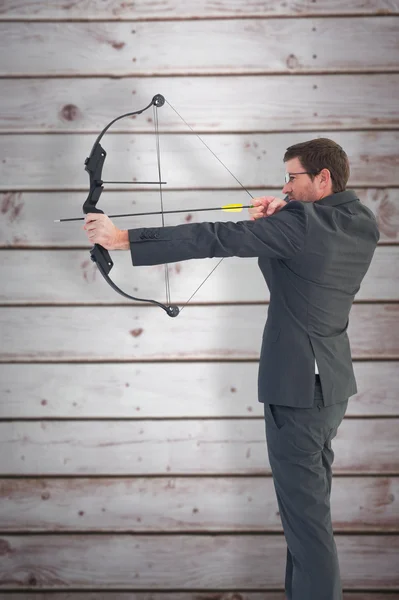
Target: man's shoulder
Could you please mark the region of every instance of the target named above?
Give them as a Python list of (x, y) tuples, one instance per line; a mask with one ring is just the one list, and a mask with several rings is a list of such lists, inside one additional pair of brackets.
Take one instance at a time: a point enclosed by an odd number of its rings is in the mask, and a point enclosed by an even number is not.
[(295, 200), (291, 200), (277, 212), (267, 218), (275, 218), (279, 221), (284, 222), (288, 224), (301, 224), (306, 231), (307, 227), (307, 212), (305, 208), (305, 203), (301, 201)]
[(376, 218), (371, 209), (364, 205), (352, 191), (349, 193), (342, 192), (328, 197), (328, 201), (324, 203), (320, 201), (312, 202), (300, 202), (305, 213), (308, 223), (308, 227), (312, 230), (313, 235), (318, 232), (321, 226), (325, 234), (329, 229), (336, 234), (340, 232), (344, 232), (362, 236), (365, 232), (374, 240), (378, 241), (380, 235)]
[(292, 200), (287, 202), (285, 206), (283, 206), (279, 212), (290, 211), (298, 211), (304, 213), (305, 211), (305, 206), (307, 203), (300, 201), (296, 200)]

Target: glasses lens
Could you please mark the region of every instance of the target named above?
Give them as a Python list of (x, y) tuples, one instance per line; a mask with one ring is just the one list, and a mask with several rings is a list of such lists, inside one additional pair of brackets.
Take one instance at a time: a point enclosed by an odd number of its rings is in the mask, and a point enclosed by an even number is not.
[(289, 183), (290, 177), (289, 173), (285, 173), (285, 182), (286, 184)]

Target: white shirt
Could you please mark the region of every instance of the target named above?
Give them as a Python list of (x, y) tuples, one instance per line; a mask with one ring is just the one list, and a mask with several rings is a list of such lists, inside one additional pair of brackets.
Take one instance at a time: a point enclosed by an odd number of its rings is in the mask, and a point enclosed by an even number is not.
[(315, 359), (315, 373), (318, 374), (319, 373), (317, 363)]

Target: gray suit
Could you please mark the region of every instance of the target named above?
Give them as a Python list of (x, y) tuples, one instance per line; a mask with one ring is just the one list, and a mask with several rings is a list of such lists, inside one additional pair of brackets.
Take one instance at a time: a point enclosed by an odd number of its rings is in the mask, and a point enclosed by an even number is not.
[[(270, 303), (263, 338), (259, 365), (258, 398), (264, 405), (267, 446), (280, 513), (287, 544), (287, 555), (285, 587), (288, 600), (340, 600), (342, 596), (338, 560), (330, 516), (331, 468), (334, 457), (331, 443), (345, 414), (349, 397), (357, 392), (347, 331), (349, 314), (354, 298), (369, 267), (379, 238), (379, 232), (373, 213), (360, 202), (353, 191), (346, 190), (314, 202), (291, 201), (275, 215), (254, 221), (190, 224), (173, 227), (129, 230), (133, 265), (145, 265), (179, 261), (194, 258), (233, 256), (258, 257), (258, 263), (270, 291)], [(320, 376), (315, 376), (315, 358)]]
[(373, 213), (360, 202), (352, 191), (344, 191), (311, 203), (300, 203), (306, 217), (306, 231), (300, 251), (291, 255), (289, 259), (271, 260), (267, 257), (259, 256), (259, 265), (270, 291), (270, 303), (262, 346), (259, 375), (259, 401), (296, 407), (309, 407), (313, 404), (314, 386), (314, 356), (317, 361), (325, 406), (336, 403), (358, 392), (353, 370), (347, 330), (350, 309), (361, 282), (368, 269), (379, 238), (379, 233)]

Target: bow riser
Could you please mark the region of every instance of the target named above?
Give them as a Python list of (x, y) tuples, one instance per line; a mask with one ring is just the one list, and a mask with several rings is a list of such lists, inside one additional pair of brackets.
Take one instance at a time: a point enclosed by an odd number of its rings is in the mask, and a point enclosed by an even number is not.
[(102, 171), (106, 156), (106, 152), (98, 142), (93, 148), (91, 154), (85, 161), (85, 170), (89, 173), (90, 189), (88, 196), (83, 206), (83, 212), (86, 214), (90, 212), (104, 212), (96, 208), (96, 205), (101, 195), (103, 189), (102, 182)]
[(91, 186), (89, 193), (85, 202), (83, 206), (83, 210), (84, 214), (93, 213), (102, 213), (104, 212), (96, 207), (96, 206), (102, 193), (103, 189), (102, 185), (95, 182)]

